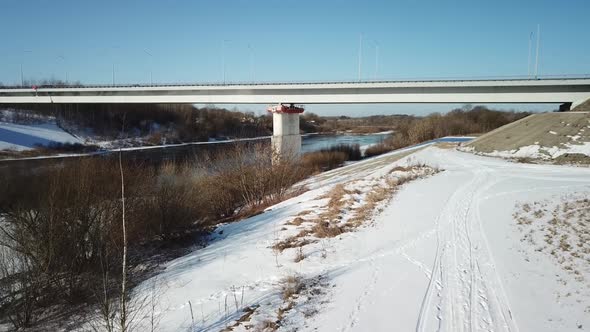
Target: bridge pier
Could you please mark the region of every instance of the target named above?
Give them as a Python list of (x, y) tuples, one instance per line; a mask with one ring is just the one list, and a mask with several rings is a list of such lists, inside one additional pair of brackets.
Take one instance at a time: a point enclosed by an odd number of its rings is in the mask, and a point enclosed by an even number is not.
[(269, 107), (268, 111), (273, 113), (273, 134), (271, 142), (273, 150), (273, 159), (294, 159), (299, 156), (301, 149), (301, 139), (299, 121), (299, 116), (303, 111), (303, 107), (297, 107), (292, 104), (288, 106), (279, 104), (278, 106)]

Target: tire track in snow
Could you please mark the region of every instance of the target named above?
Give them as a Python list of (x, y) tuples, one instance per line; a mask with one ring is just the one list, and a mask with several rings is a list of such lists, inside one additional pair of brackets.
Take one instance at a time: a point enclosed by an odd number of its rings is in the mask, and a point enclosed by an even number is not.
[[(456, 207), (454, 202), (458, 200), (462, 194), (471, 184), (471, 181), (456, 190), (449, 198), (443, 209), (437, 218), (436, 224), (437, 236), (437, 248), (434, 262), (432, 270), (432, 277), (427, 288), (419, 314), (416, 329), (418, 331), (424, 331), (430, 317), (433, 296), (436, 288), (436, 295), (439, 299), (439, 303), (436, 305), (438, 324), (438, 329), (440, 329), (443, 317), (440, 299), (444, 290), (443, 285), (447, 284), (449, 276), (446, 273), (446, 266), (448, 263), (443, 266), (443, 259), (447, 258), (446, 252), (452, 249), (447, 238), (448, 234), (441, 228), (449, 229), (450, 225), (450, 215)], [(454, 230), (451, 230), (453, 234), (454, 237)], [(453, 308), (449, 309), (452, 313)]]
[[(437, 219), (437, 249), (432, 269), (432, 277), (427, 288), (419, 314), (415, 331), (471, 331), (516, 330), (516, 325), (504, 313), (510, 311), (504, 296), (496, 296), (497, 276), (493, 268), (484, 269), (480, 268), (480, 257), (485, 263), (489, 262), (489, 250), (486, 245), (484, 235), (477, 217), (477, 211), (472, 211), (472, 206), (479, 207), (479, 202), (473, 199), (483, 191), (499, 181), (490, 181), (491, 169), (479, 165), (462, 164), (472, 174), (472, 178), (454, 192)], [(432, 311), (437, 313), (434, 317)]]
[[(435, 277), (435, 273), (440, 272), (439, 264), (440, 262), (440, 228), (440, 219), (443, 213), (440, 213), (437, 217), (435, 221), (435, 229), (437, 237), (437, 243), (434, 262), (431, 271), (428, 286), (422, 301), (421, 307), (419, 311), (418, 319), (416, 327), (416, 331), (423, 331), (424, 317), (429, 314), (429, 309), (431, 305), (433, 290)], [(448, 208), (448, 203), (451, 199), (451, 195), (443, 205), (443, 211), (446, 211)], [(440, 282), (437, 281), (436, 287), (439, 288)]]

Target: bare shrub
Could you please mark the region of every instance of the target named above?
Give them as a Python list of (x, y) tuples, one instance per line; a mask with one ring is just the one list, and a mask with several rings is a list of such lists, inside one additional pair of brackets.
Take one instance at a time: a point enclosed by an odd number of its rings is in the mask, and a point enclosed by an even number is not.
[(304, 285), (300, 276), (294, 275), (285, 277), (282, 281), (281, 290), (282, 299), (285, 301), (290, 299), (300, 293)]
[(300, 246), (298, 249), (296, 256), (294, 260), (295, 263), (297, 263), (305, 259), (305, 255), (304, 255), (302, 247)]
[[(0, 179), (0, 185), (7, 189), (0, 193), (0, 245), (15, 253), (15, 261), (0, 264), (4, 274), (0, 282), (6, 301), (0, 303), (0, 315), (14, 318), (15, 327), (33, 325), (36, 313), (56, 305), (98, 305), (107, 330), (112, 330), (116, 324), (127, 330), (129, 326), (121, 321), (132, 321), (132, 305), (121, 311), (128, 292), (145, 272), (135, 272), (133, 267), (151, 259), (143, 248), (174, 242), (193, 231), (205, 230), (209, 225), (262, 211), (265, 207), (300, 192), (292, 188), (293, 184), (311, 173), (296, 160), (286, 159), (273, 163), (270, 148), (264, 145), (252, 145), (247, 147), (237, 147), (224, 155), (214, 156), (199, 165), (188, 163), (165, 163), (161, 165), (145, 165), (138, 162), (121, 163), (121, 170), (114, 160), (94, 158), (73, 159), (59, 167), (48, 169), (38, 174)], [(125, 190), (125, 234), (121, 233), (122, 207), (122, 183)], [(287, 247), (304, 245), (310, 241), (302, 239), (276, 246), (279, 251)], [(127, 266), (123, 267), (124, 258), (120, 254), (126, 243), (129, 251)], [(127, 278), (125, 290), (121, 289), (123, 275)], [(121, 184), (120, 170), (126, 175)]]
[(42, 300), (39, 295), (41, 294), (40, 290), (44, 281), (41, 272), (34, 270), (34, 266), (27, 257), (20, 253), (12, 251), (6, 247), (0, 247), (0, 288), (3, 298), (3, 304), (0, 308), (2, 314), (6, 316), (15, 329), (31, 327), (35, 322), (35, 318), (34, 311), (38, 305), (38, 301)]
[(389, 152), (393, 150), (393, 147), (385, 143), (378, 143), (380, 144), (376, 144), (369, 147), (365, 150), (364, 155), (366, 157), (371, 157), (383, 154)]
[(443, 115), (439, 113), (434, 113), (424, 117), (407, 117), (398, 119), (394, 133), (386, 140), (381, 144), (373, 148), (369, 148), (364, 156), (371, 156), (387, 152), (387, 151), (401, 148), (442, 137), (447, 136), (465, 135), (477, 133), (484, 133), (529, 115), (530, 113), (523, 112), (519, 113), (490, 110), (483, 106), (478, 106), (474, 107), (465, 107), (462, 109), (456, 109)]
[(345, 227), (338, 225), (325, 221), (320, 221), (315, 224), (312, 228), (314, 235), (319, 238), (324, 238), (335, 237), (345, 232)]
[(318, 152), (313, 152), (304, 154), (301, 159), (301, 164), (304, 169), (308, 170), (311, 174), (336, 168), (340, 166), (347, 160), (346, 153), (342, 152), (332, 151), (324, 152), (320, 151)]

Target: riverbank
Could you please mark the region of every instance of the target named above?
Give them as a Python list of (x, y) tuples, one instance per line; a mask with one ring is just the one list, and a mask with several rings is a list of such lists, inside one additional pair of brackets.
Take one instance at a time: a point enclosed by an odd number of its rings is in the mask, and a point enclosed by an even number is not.
[[(310, 191), (269, 208), (264, 213), (238, 222), (219, 226), (212, 237), (210, 246), (168, 263), (165, 270), (136, 289), (136, 296), (148, 295), (154, 285), (165, 284), (155, 310), (161, 331), (193, 330), (216, 331), (228, 328), (238, 331), (271, 328), (307, 330), (389, 330), (393, 323), (399, 331), (429, 330), (441, 325), (450, 330), (470, 329), (469, 326), (497, 330), (576, 331), (590, 323), (585, 313), (590, 297), (579, 277), (590, 278), (590, 273), (583, 265), (574, 267), (579, 275), (559, 266), (550, 255), (536, 251), (536, 244), (521, 240), (523, 232), (513, 215), (517, 208), (516, 203), (544, 200), (590, 190), (588, 170), (558, 166), (523, 165), (449, 150), (427, 147), (409, 156), (398, 151), (321, 174), (307, 181)], [(367, 217), (356, 231), (339, 233), (334, 236), (320, 236), (305, 232), (331, 207), (333, 194), (343, 193), (340, 202), (353, 205), (345, 211), (352, 211), (368, 201), (366, 194), (384, 185), (379, 179), (383, 176), (400, 176), (411, 169), (411, 165), (429, 165), (444, 170), (437, 174), (408, 183), (396, 189), (392, 200), (378, 205), (376, 215)], [(300, 232), (306, 233), (295, 246), (278, 252), (274, 246)], [(346, 223), (348, 219), (336, 213), (329, 221)]]

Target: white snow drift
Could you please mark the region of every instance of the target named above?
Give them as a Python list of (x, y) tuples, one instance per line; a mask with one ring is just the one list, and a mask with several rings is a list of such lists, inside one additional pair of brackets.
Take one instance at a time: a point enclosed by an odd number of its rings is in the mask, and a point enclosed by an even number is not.
[(55, 143), (84, 143), (80, 139), (66, 132), (57, 125), (54, 121), (37, 124), (29, 124), (27, 125), (4, 122), (0, 122), (0, 150), (13, 150), (20, 151), (33, 149), (37, 146), (46, 146)]

